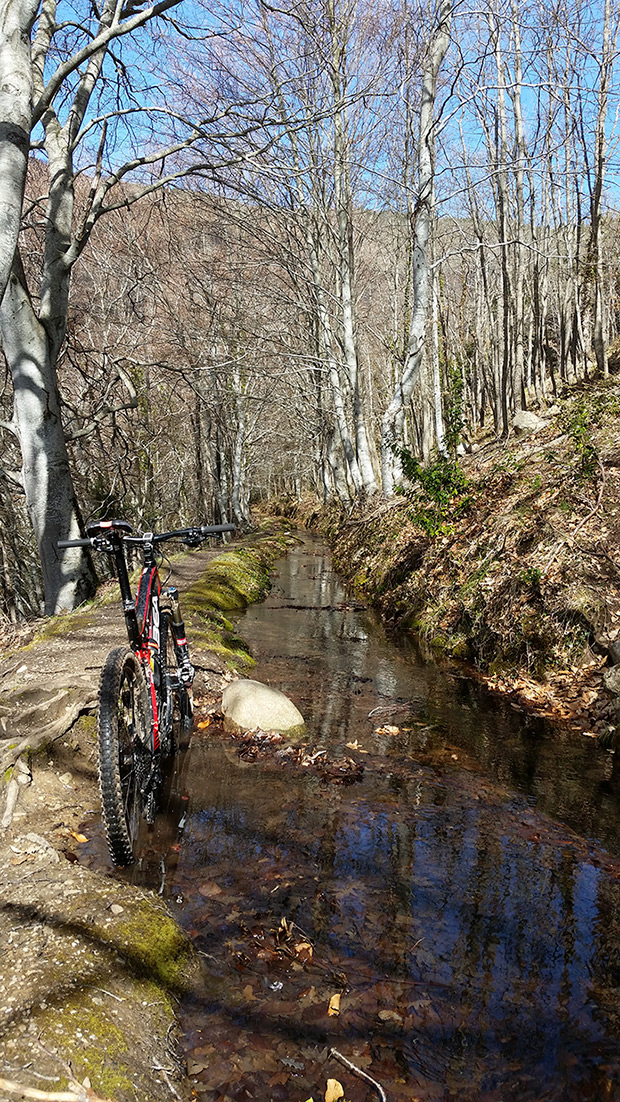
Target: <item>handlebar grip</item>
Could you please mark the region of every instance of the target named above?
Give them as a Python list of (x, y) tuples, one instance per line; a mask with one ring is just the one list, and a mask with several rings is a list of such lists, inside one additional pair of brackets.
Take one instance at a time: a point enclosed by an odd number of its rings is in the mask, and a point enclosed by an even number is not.
[(62, 549), (76, 547), (92, 547), (91, 539), (87, 538), (86, 539), (68, 540), (61, 540), (57, 541), (57, 548)]
[(201, 526), (199, 530), (202, 535), (219, 534), (225, 532), (234, 532), (237, 527), (233, 524), (222, 524), (218, 525), (213, 525)]

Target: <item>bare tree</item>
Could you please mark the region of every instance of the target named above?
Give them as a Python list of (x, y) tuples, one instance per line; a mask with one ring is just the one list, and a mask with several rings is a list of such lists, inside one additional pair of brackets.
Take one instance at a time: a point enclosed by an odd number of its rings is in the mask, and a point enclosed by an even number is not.
[(453, 5), (451, 0), (441, 0), (438, 13), (422, 68), (422, 90), (419, 117), (419, 131), (417, 159), (417, 179), (412, 185), (412, 197), (408, 211), (411, 224), (412, 240), (412, 305), (408, 339), (402, 371), (397, 380), (391, 400), (383, 416), (381, 450), (383, 492), (388, 495), (392, 494), (400, 472), (398, 453), (403, 443), (403, 432), (407, 408), (422, 365), (426, 339), (428, 316), (429, 261), (428, 248), (433, 206), (436, 131), (435, 108), (438, 73), (449, 44)]

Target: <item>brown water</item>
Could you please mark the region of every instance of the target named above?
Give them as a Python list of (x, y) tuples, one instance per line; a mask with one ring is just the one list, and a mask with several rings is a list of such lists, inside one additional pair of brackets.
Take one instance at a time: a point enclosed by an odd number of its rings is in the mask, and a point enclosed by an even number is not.
[[(326, 1077), (340, 1079), (351, 1102), (375, 1099), (378, 1093), (328, 1056), (333, 1046), (383, 1085), (388, 1099), (481, 1100), (497, 1102), (620, 1099), (620, 867), (617, 825), (620, 801), (611, 756), (580, 736), (558, 735), (496, 703), (453, 670), (424, 662), (411, 642), (389, 638), (371, 613), (351, 607), (322, 547), (311, 541), (282, 561), (270, 600), (245, 612), (238, 626), (258, 660), (255, 676), (289, 692), (307, 718), (312, 744), (365, 762), (363, 779), (349, 787), (323, 781), (310, 769), (241, 762), (233, 747), (216, 736), (194, 740), (182, 763), (167, 824), (160, 825), (161, 872), (153, 859), (139, 875), (161, 889), (204, 957), (204, 985), (181, 1007), (190, 1071), (197, 1096), (207, 1102), (302, 1102), (323, 1099)], [(328, 1015), (329, 1000), (339, 993), (340, 1014)], [(181, 810), (188, 811), (181, 836), (173, 836)]]

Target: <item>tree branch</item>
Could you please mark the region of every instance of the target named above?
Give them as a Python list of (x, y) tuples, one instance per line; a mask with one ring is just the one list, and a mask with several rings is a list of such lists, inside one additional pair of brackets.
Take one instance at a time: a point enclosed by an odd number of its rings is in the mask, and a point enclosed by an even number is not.
[(155, 4), (122, 23), (115, 22), (60, 66), (49, 80), (33, 110), (32, 119), (33, 127), (41, 120), (68, 75), (76, 70), (96, 53), (104, 48), (114, 39), (130, 33), (180, 3), (182, 0), (160, 0), (160, 3)]

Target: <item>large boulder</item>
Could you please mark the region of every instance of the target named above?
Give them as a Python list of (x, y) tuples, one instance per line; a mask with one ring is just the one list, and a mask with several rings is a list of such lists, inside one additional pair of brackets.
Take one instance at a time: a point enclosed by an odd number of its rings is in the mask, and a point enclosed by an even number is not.
[(545, 428), (547, 422), (538, 417), (535, 413), (529, 411), (521, 410), (515, 416), (513, 422), (513, 428), (517, 434), (530, 433), (535, 433)]
[(305, 720), (297, 708), (284, 693), (267, 685), (251, 679), (243, 679), (230, 683), (224, 691), (222, 701), (222, 711), (227, 725), (248, 730), (273, 730), (292, 736), (303, 733)]

